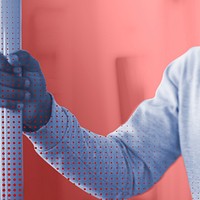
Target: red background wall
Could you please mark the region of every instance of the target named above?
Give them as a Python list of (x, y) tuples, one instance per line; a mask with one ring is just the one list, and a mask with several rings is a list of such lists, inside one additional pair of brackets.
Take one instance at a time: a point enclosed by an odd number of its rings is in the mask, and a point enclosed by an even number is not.
[[(103, 0), (99, 1), (95, 0), (41, 0), (27, 1), (23, 0), (23, 47), (39, 60), (47, 81), (48, 90), (53, 93), (58, 103), (70, 109), (77, 117), (81, 125), (99, 134), (106, 135), (117, 128), (121, 123), (125, 122), (138, 104), (144, 99), (153, 97), (162, 75), (164, 69), (171, 61), (191, 47), (199, 45), (200, 41), (199, 11), (200, 1), (196, 0), (154, 0), (148, 1), (142, 0), (138, 1), (134, 0)], [(36, 154), (31, 143), (24, 136), (25, 200), (69, 200), (73, 199), (80, 200), (96, 199), (75, 186), (55, 171)], [(141, 200), (190, 200), (191, 196), (183, 161), (181, 156), (174, 165), (170, 167), (161, 180), (145, 194), (130, 199)]]

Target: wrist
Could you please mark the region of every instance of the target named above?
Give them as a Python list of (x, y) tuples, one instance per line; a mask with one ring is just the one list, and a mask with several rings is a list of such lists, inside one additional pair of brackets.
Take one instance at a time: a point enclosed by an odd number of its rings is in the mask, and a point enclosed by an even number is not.
[(37, 111), (37, 112), (34, 117), (33, 120), (29, 121), (25, 121), (23, 125), (24, 127), (24, 131), (36, 131), (40, 129), (43, 126), (47, 124), (51, 116), (52, 99), (50, 94), (47, 91), (43, 99), (42, 98), (38, 104)]

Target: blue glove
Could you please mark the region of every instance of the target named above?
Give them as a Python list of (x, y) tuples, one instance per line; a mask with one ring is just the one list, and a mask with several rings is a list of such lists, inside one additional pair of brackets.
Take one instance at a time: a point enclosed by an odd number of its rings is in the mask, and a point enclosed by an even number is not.
[(40, 65), (29, 53), (23, 50), (21, 50), (14, 53), (10, 54), (6, 57), (1, 54), (0, 55), (0, 107), (15, 110), (19, 109), (23, 110), (23, 122), (25, 131), (28, 129), (32, 130), (36, 130), (48, 122), (51, 114), (51, 97), (46, 88), (46, 82), (43, 74), (41, 70)]

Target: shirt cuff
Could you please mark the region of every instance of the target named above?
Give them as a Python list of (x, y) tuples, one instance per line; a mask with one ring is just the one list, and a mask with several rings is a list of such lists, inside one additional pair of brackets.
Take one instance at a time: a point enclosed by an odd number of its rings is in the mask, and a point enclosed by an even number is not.
[(25, 136), (32, 142), (35, 148), (35, 150), (40, 151), (47, 151), (51, 149), (57, 145), (64, 137), (65, 132), (66, 133), (68, 121), (68, 117), (66, 113), (61, 106), (58, 105), (53, 96), (50, 92), (49, 94), (51, 95), (52, 101), (52, 105), (51, 116), (49, 120), (46, 125), (42, 126), (39, 130), (32, 132), (30, 131), (24, 132)]

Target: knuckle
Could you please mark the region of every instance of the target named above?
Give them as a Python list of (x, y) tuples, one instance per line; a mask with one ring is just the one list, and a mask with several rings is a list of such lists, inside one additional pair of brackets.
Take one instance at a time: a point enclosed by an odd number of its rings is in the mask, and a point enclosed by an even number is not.
[(18, 52), (20, 57), (23, 59), (28, 59), (30, 56), (29, 52), (25, 50), (21, 50)]
[(24, 88), (29, 88), (31, 84), (31, 81), (27, 78), (25, 78), (24, 81)]

